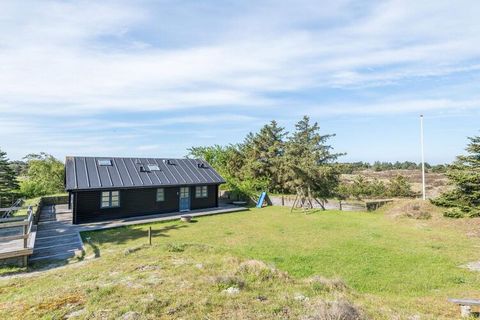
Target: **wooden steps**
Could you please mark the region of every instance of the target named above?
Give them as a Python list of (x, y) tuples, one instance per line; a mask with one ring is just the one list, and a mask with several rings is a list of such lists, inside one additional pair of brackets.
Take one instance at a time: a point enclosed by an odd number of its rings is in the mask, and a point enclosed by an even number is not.
[(83, 245), (77, 227), (71, 223), (72, 217), (71, 212), (65, 209), (65, 205), (53, 205), (42, 208), (39, 221), (37, 227), (37, 234), (32, 256), (30, 257), (30, 261), (34, 262), (50, 260), (66, 260), (75, 256), (76, 253), (83, 250)]

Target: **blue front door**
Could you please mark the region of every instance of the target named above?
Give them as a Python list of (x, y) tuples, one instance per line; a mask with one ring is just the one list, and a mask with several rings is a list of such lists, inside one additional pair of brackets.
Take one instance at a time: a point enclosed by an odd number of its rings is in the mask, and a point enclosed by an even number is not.
[(179, 205), (180, 211), (186, 211), (190, 210), (190, 196), (189, 187), (181, 187), (180, 190), (180, 198), (179, 196), (180, 201)]

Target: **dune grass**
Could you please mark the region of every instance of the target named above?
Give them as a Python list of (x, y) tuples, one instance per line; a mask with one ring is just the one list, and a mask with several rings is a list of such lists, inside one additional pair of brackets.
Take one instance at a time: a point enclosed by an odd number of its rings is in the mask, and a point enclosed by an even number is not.
[[(394, 315), (403, 320), (418, 314), (424, 319), (452, 319), (459, 315), (457, 307), (446, 302), (447, 297), (480, 297), (480, 275), (459, 267), (470, 261), (479, 260), (478, 239), (467, 237), (462, 230), (454, 228), (446, 218), (442, 224), (408, 219), (394, 219), (379, 213), (365, 213), (330, 211), (317, 211), (311, 214), (291, 213), (287, 208), (270, 207), (244, 212), (198, 218), (193, 223), (169, 222), (119, 228), (83, 234), (88, 256), (95, 255), (99, 257), (32, 277), (0, 280), (0, 317), (26, 311), (14, 305), (21, 302), (31, 316), (64, 316), (72, 307), (85, 309), (85, 316), (100, 317), (98, 312), (103, 311), (107, 317), (116, 317), (133, 308), (131, 300), (142, 301), (137, 309), (147, 317), (182, 318), (199, 318), (209, 314), (218, 319), (231, 312), (241, 318), (297, 317), (308, 312), (311, 306), (291, 298), (298, 292), (310, 297), (310, 304), (317, 299), (347, 299), (357, 304), (372, 318), (390, 318)], [(218, 285), (206, 280), (220, 276), (235, 276), (239, 264), (250, 259), (260, 260), (288, 274), (287, 278), (266, 277), (265, 282), (245, 276), (239, 280), (248, 284), (233, 300), (225, 295)], [(314, 275), (342, 279), (348, 287), (348, 292), (317, 292), (305, 283)], [(71, 297), (71, 301), (49, 302), (45, 293), (50, 291), (65, 297)], [(153, 230), (153, 247), (145, 246), (147, 230), (151, 226)], [(158, 290), (148, 290), (150, 280), (156, 282), (152, 287)], [(152, 298), (160, 305), (152, 306), (148, 303)], [(51, 303), (39, 309), (39, 303)], [(49, 309), (55, 304), (57, 312)], [(182, 305), (177, 311), (174, 305)]]

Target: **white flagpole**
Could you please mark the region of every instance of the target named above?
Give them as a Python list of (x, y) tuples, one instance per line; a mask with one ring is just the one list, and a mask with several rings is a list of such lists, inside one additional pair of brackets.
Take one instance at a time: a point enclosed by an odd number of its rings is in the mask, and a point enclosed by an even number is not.
[(425, 168), (424, 149), (424, 136), (423, 119), (423, 115), (420, 115), (421, 143), (421, 152), (422, 172), (422, 194), (423, 200), (426, 200), (426, 196), (425, 179)]

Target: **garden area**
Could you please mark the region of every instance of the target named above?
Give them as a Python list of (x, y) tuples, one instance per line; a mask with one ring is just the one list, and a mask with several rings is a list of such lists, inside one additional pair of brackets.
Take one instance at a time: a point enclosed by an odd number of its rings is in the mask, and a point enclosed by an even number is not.
[[(329, 211), (315, 211), (305, 214), (277, 206), (237, 213), (198, 218), (189, 224), (176, 221), (82, 233), (87, 252), (80, 261), (64, 266), (42, 271), (44, 266), (34, 266), (30, 273), (11, 275), (0, 279), (0, 318), (5, 319), (21, 317), (25, 319), (49, 318), (174, 319), (182, 318), (239, 319), (261, 318), (308, 319), (332, 319), (343, 314), (345, 319), (382, 318), (412, 319), (418, 315), (423, 319), (451, 319), (458, 316), (458, 307), (447, 302), (448, 297), (480, 296), (480, 273), (461, 267), (469, 262), (480, 260), (477, 236), (468, 236), (462, 219), (452, 220), (437, 214), (427, 221), (388, 215), (388, 207), (377, 213)], [(153, 243), (149, 247), (147, 236), (149, 226), (153, 231)]]

